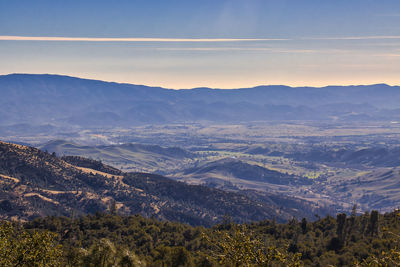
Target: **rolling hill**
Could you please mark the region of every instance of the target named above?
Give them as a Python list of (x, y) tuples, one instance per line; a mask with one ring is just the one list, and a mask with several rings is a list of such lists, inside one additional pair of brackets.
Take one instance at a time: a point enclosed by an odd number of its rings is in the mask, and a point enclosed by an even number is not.
[(375, 209), (385, 213), (399, 208), (400, 198), (400, 170), (397, 166), (396, 168), (382, 168), (374, 169), (370, 171), (366, 171), (357, 176), (340, 178), (336, 177), (329, 178), (325, 184), (315, 185), (322, 194), (328, 194), (332, 196), (332, 198), (345, 203), (356, 203), (363, 210), (371, 210)]
[(185, 178), (187, 180), (194, 180), (196, 179), (204, 183), (221, 184), (234, 182), (238, 184), (250, 184), (254, 182), (259, 185), (263, 185), (264, 187), (269, 184), (280, 185), (311, 185), (312, 180), (302, 177), (288, 174), (265, 168), (257, 165), (253, 165), (236, 159), (229, 158), (225, 158), (220, 160), (205, 163), (199, 166), (187, 169), (177, 174)]
[[(32, 147), (0, 142), (0, 216), (4, 219), (24, 220), (47, 215), (64, 215), (93, 213), (106, 211), (113, 207), (121, 214), (141, 214), (145, 216), (153, 216), (160, 219), (172, 220), (197, 225), (211, 225), (219, 221), (226, 215), (231, 216), (233, 220), (240, 222), (275, 218), (280, 221), (290, 219), (293, 215), (309, 217), (314, 211), (311, 205), (303, 201), (281, 196), (263, 196), (263, 198), (251, 198), (243, 194), (230, 192), (174, 181), (163, 176), (145, 173), (124, 173), (112, 167), (106, 166), (96, 161), (77, 157), (66, 157), (62, 160), (54, 155)], [(286, 208), (282, 203), (290, 203)]]
[(353, 166), (361, 165), (373, 167), (396, 167), (400, 165), (400, 147), (396, 146), (384, 146), (374, 146), (366, 148), (356, 149), (345, 148), (333, 150), (329, 149), (313, 148), (308, 151), (301, 151), (294, 153), (289, 153), (284, 156), (298, 160), (306, 160), (312, 162), (321, 162), (327, 164), (341, 164)]
[(80, 156), (88, 158), (100, 160), (106, 164), (114, 166), (122, 170), (131, 172), (133, 171), (148, 172), (162, 174), (172, 170), (183, 168), (187, 164), (194, 158), (194, 154), (178, 147), (162, 147), (157, 145), (135, 144), (127, 143), (129, 144), (93, 146), (87, 146), (81, 145), (71, 142), (60, 140), (51, 141), (39, 147), (41, 149), (50, 153), (54, 152), (58, 155), (63, 156)]

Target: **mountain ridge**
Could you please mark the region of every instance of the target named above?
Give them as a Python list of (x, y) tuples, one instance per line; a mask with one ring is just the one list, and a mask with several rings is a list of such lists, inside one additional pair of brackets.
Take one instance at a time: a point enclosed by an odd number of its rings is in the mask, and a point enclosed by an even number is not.
[(400, 87), (400, 85), (390, 85), (386, 83), (359, 84), (343, 85), (334, 85), (336, 84), (321, 86), (292, 86), (281, 84), (262, 84), (249, 87), (228, 88), (206, 87), (176, 88), (169, 88), (161, 86), (156, 86), (123, 82), (116, 82), (98, 79), (92, 78), (86, 78), (75, 76), (59, 74), (45, 73), (10, 73), (0, 75), (0, 79), (4, 77), (23, 76), (61, 77), (66, 78), (89, 81), (94, 81), (98, 82), (114, 84), (119, 85), (123, 85), (142, 86), (150, 88), (160, 88), (166, 90), (172, 90), (176, 91), (185, 90), (242, 90), (255, 89), (259, 88), (263, 89), (267, 87), (276, 87), (296, 89), (312, 88), (315, 89), (324, 89), (340, 87), (359, 87), (366, 86), (364, 87), (373, 86), (398, 87)]
[(352, 121), (400, 120), (400, 87), (382, 84), (354, 86), (332, 86), (320, 88), (306, 87), (266, 86), (238, 89), (208, 89), (202, 88), (174, 90), (141, 85), (125, 84), (77, 78), (68, 76), (48, 75), (15, 74), (0, 76), (0, 104), (3, 108), (0, 112), (0, 126), (27, 123), (35, 125), (48, 124), (56, 126), (93, 128), (98, 127), (126, 127), (140, 125), (191, 122), (234, 123), (254, 121)]

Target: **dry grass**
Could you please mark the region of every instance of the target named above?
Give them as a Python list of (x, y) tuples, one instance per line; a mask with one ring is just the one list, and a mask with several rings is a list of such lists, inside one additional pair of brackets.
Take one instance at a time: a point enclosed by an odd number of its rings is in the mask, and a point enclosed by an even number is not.
[(16, 178), (5, 175), (0, 174), (0, 178), (13, 180), (16, 184), (17, 183), (21, 181), (20, 180)]
[(29, 197), (36, 196), (40, 198), (45, 201), (50, 202), (57, 205), (61, 204), (59, 202), (54, 200), (41, 195), (38, 193), (27, 193), (23, 196), (25, 197)]
[(108, 178), (112, 178), (114, 177), (118, 179), (122, 179), (124, 177), (120, 175), (115, 175), (107, 173), (92, 169), (88, 168), (80, 167), (73, 166), (76, 168), (80, 170), (85, 173), (91, 173), (101, 175)]

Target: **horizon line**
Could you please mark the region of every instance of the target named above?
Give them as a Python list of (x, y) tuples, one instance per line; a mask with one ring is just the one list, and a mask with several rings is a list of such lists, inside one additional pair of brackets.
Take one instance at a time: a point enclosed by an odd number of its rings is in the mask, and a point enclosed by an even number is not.
[(0, 74), (0, 77), (15, 75), (39, 75), (56, 76), (72, 78), (84, 80), (97, 81), (108, 83), (112, 83), (130, 85), (139, 86), (143, 86), (155, 88), (160, 88), (168, 90), (185, 90), (200, 89), (225, 90), (250, 89), (260, 87), (279, 86), (293, 88), (315, 88), (338, 87), (363, 86), (384, 85), (394, 87), (400, 87), (400, 85), (396, 84), (391, 84), (384, 82), (380, 82), (368, 84), (341, 84), (343, 85), (335, 84), (331, 84), (319, 86), (301, 85), (293, 86), (295, 85), (279, 84), (261, 84), (252, 86), (238, 87), (221, 88), (215, 87), (201, 86), (185, 88), (170, 88), (166, 86), (158, 85), (150, 85), (120, 81), (106, 80), (100, 78), (96, 78), (82, 77), (64, 74), (38, 73), (9, 73), (7, 74)]

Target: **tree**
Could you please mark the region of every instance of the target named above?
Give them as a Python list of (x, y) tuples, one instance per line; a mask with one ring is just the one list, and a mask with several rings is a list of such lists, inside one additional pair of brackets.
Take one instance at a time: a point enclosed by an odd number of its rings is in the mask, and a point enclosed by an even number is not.
[(189, 251), (188, 251), (183, 247), (173, 247), (170, 251), (167, 261), (171, 267), (189, 267), (194, 266), (192, 257)]
[(305, 218), (303, 218), (301, 222), (301, 224), (302, 234), (306, 234), (307, 232), (307, 219)]
[(235, 266), (233, 267), (244, 266), (291, 266), (295, 267), (302, 266), (300, 259), (301, 255), (300, 253), (290, 254), (284, 250), (280, 250), (274, 247), (269, 247), (252, 233), (243, 225), (239, 226), (235, 225), (234, 226), (231, 232), (226, 231), (224, 232), (216, 231), (213, 240), (209, 237), (205, 235), (206, 240), (215, 247), (216, 254), (215, 256), (219, 263), (225, 266)]
[(86, 266), (94, 266), (105, 267), (114, 265), (116, 261), (116, 257), (117, 251), (115, 246), (110, 240), (106, 239), (101, 239), (100, 241), (94, 244), (90, 247), (88, 251), (84, 251), (85, 256), (83, 258), (83, 265)]
[(374, 210), (372, 211), (371, 211), (369, 223), (367, 229), (367, 233), (371, 235), (371, 236), (378, 235), (378, 225), (379, 215), (378, 211)]
[(34, 266), (32, 267), (41, 266), (60, 266), (60, 258), (62, 254), (61, 246), (56, 243), (56, 235), (48, 231), (38, 232), (37, 231), (31, 232), (22, 229), (18, 229), (8, 222), (2, 222), (0, 225), (0, 266)]
[(117, 213), (116, 201), (114, 200), (112, 200), (109, 207), (109, 211), (111, 215), (116, 215)]
[(337, 215), (337, 230), (336, 232), (338, 237), (340, 241), (341, 242), (343, 243), (345, 238), (346, 230), (345, 232), (346, 216), (345, 212)]
[(82, 266), (94, 266), (102, 267), (121, 266), (128, 267), (139, 266), (145, 266), (146, 264), (140, 260), (136, 255), (128, 250), (124, 249), (117, 248), (109, 239), (104, 238), (94, 244), (87, 250), (82, 250)]

